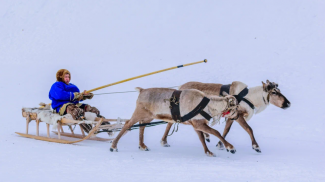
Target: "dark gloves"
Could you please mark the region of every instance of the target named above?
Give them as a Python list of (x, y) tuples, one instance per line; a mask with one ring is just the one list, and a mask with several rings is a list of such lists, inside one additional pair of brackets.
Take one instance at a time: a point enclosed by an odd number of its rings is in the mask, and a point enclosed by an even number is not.
[(83, 93), (76, 92), (72, 93), (74, 94), (74, 98), (73, 101), (78, 100), (79, 101), (85, 99), (83, 97)]
[(90, 99), (92, 99), (94, 95), (93, 93), (88, 93), (87, 95), (83, 95), (83, 100)]

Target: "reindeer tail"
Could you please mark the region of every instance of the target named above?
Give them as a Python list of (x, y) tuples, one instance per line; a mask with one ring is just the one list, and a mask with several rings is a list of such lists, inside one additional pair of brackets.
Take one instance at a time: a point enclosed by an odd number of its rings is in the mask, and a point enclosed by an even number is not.
[(143, 89), (144, 88), (138, 87), (137, 87), (134, 89), (140, 93)]

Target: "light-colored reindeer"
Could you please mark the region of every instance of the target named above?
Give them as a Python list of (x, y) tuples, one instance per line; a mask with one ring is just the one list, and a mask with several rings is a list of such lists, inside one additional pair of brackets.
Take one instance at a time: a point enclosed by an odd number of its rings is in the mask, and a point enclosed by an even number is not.
[[(266, 83), (262, 82), (262, 86), (253, 87), (248, 90), (248, 94), (244, 97), (248, 102), (242, 101), (239, 103), (239, 107), (238, 111), (240, 116), (236, 120), (245, 131), (249, 134), (252, 141), (252, 148), (257, 152), (261, 152), (260, 148), (254, 137), (252, 128), (246, 123), (251, 119), (253, 115), (261, 112), (266, 109), (266, 108), (270, 103), (280, 108), (285, 109), (290, 107), (290, 103), (284, 95), (280, 91), (277, 84), (268, 80), (267, 79)], [(179, 87), (180, 90), (187, 89), (196, 89), (201, 91), (205, 93), (208, 97), (215, 96), (219, 96), (222, 84), (207, 83), (195, 82), (188, 82)], [(238, 81), (234, 81), (230, 86), (229, 93), (231, 95), (236, 95), (248, 86), (243, 83)], [(165, 133), (162, 138), (161, 142), (162, 146), (167, 147), (171, 146), (167, 142), (168, 133), (172, 125), (171, 123), (168, 123)], [(231, 118), (227, 118), (226, 125), (222, 136), (225, 138), (229, 131), (232, 125), (234, 120), (231, 120)], [(217, 145), (218, 149), (222, 150), (225, 148), (220, 140)], [(205, 136), (208, 141), (209, 135), (205, 133)], [(253, 108), (249, 105), (248, 101), (252, 104)]]
[[(118, 151), (117, 146), (119, 139), (123, 136), (124, 132), (137, 122), (144, 123), (150, 123), (154, 119), (160, 119), (170, 123), (176, 123), (172, 118), (169, 99), (170, 99), (175, 89), (161, 88), (154, 88), (144, 89), (137, 87), (136, 90), (140, 92), (136, 104), (136, 108), (131, 118), (124, 126), (118, 135), (113, 141), (110, 150), (112, 151)], [(202, 110), (214, 118), (218, 117), (222, 114), (230, 118), (235, 118), (239, 115), (237, 111), (238, 105), (235, 97), (229, 95), (224, 97), (214, 96), (208, 97), (210, 100), (206, 107)], [(204, 152), (209, 156), (216, 156), (211, 152), (209, 151), (205, 143), (203, 132), (214, 135), (220, 139), (224, 145), (226, 149), (232, 153), (236, 152), (235, 148), (222, 137), (218, 131), (208, 126), (208, 121), (201, 115), (199, 114), (187, 121), (183, 124), (189, 124), (193, 126), (199, 137), (204, 148)], [(193, 89), (184, 89), (179, 98), (179, 104), (181, 117), (192, 111), (202, 100), (206, 95), (201, 91)], [(141, 126), (139, 130), (139, 149), (149, 151), (148, 147), (144, 143), (144, 132), (145, 126)]]

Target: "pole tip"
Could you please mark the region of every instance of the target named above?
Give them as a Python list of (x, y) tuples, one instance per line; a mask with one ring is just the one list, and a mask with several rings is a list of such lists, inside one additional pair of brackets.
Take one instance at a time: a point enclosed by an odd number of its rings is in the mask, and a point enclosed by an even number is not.
[(204, 59), (204, 62), (207, 63), (207, 59)]

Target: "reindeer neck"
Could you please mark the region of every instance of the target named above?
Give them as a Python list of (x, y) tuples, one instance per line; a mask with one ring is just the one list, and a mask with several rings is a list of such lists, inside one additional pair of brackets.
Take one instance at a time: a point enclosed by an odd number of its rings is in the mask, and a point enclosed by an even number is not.
[(245, 98), (252, 102), (252, 103), (255, 107), (256, 111), (255, 112), (256, 114), (262, 111), (267, 107), (269, 103), (268, 104), (267, 97), (268, 93), (263, 91), (263, 86), (256, 86), (258, 87), (254, 87), (250, 88), (248, 93)]

